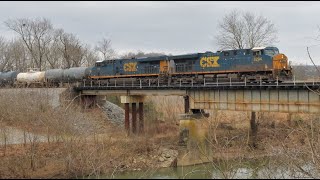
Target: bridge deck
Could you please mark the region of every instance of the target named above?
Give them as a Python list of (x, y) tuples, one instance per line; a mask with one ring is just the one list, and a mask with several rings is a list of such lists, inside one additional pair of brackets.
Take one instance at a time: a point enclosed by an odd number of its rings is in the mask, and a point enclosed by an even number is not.
[(130, 95), (153, 96), (164, 96), (169, 95), (186, 96), (186, 95), (190, 97), (190, 109), (207, 109), (224, 110), (247, 111), (281, 112), (298, 113), (320, 113), (320, 82), (288, 82), (284, 83), (262, 83), (258, 84), (238, 83), (202, 84), (178, 85), (174, 86), (154, 85), (147, 85), (117, 86), (84, 86), (74, 87), (75, 90), (80, 92), (85, 95)]

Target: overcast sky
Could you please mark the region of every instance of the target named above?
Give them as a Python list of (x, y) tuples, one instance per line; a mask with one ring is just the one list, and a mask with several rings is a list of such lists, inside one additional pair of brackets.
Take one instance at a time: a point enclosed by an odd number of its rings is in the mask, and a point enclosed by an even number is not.
[(103, 37), (107, 37), (111, 39), (113, 48), (119, 53), (127, 51), (135, 51), (140, 50), (150, 52), (161, 52), (175, 54), (192, 53), (210, 51), (215, 51), (218, 49), (214, 38), (217, 32), (218, 21), (227, 13), (235, 9), (252, 12), (266, 17), (273, 22), (278, 30), (278, 36), (279, 42), (274, 45), (279, 48), (281, 52), (287, 55), (290, 60), (296, 63), (311, 64), (307, 54), (306, 46), (317, 45), (310, 48), (311, 53), (317, 64), (320, 64), (320, 41), (313, 40), (320, 34), (317, 27), (320, 26), (320, 2), (289, 2), (285, 1), (281, 2), (274, 1), (270, 2), (189, 2), (171, 2), (167, 1), (161, 2), (99, 2), (87, 2), (83, 1), (79, 2), (6, 2), (1, 1), (0, 4), (0, 36), (4, 36), (9, 38), (13, 36), (12, 32), (5, 27), (3, 22), (10, 18), (26, 18), (45, 17), (50, 19), (55, 28), (62, 28), (67, 32), (73, 33), (81, 40), (86, 43), (93, 45)]

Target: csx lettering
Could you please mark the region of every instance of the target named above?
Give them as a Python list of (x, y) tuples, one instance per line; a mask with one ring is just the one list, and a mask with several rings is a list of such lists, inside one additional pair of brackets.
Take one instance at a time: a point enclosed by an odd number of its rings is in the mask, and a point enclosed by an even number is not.
[(124, 71), (127, 72), (133, 72), (137, 71), (137, 63), (136, 62), (134, 63), (125, 63), (124, 66)]
[(257, 62), (262, 61), (262, 57), (254, 57), (254, 61)]
[(219, 56), (212, 56), (210, 57), (202, 57), (200, 60), (200, 66), (204, 68), (205, 67), (220, 67), (220, 63), (219, 65), (218, 62)]

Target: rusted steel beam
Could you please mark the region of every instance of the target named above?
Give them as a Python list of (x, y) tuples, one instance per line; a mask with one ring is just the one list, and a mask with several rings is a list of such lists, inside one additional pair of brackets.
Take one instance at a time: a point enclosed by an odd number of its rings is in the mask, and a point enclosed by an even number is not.
[(139, 133), (144, 133), (144, 117), (143, 108), (143, 104), (141, 101), (139, 104)]
[(129, 103), (125, 103), (125, 129), (129, 135), (130, 130), (130, 126), (129, 115)]
[(297, 113), (320, 113), (320, 98), (319, 94), (313, 92), (308, 90), (222, 90), (195, 90), (188, 92), (190, 104), (190, 109), (205, 109), (228, 110), (244, 111), (267, 112), (274, 112)]
[(190, 109), (189, 104), (189, 96), (184, 96), (185, 109), (185, 113), (188, 113)]
[(137, 121), (136, 123), (137, 118), (136, 103), (132, 103), (132, 131), (134, 134), (137, 133)]

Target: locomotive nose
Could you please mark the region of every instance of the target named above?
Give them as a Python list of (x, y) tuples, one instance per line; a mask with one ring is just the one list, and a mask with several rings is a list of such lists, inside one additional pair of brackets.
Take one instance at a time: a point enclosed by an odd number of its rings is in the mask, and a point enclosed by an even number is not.
[(282, 54), (278, 54), (274, 56), (273, 59), (273, 69), (277, 70), (288, 69), (288, 59), (286, 55)]

